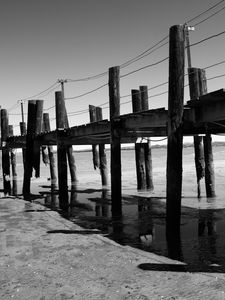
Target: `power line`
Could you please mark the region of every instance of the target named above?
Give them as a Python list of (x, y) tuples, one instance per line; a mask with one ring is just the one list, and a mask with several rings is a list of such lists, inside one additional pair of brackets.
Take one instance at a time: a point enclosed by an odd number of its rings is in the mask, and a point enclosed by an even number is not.
[(140, 71), (144, 69), (156, 66), (156, 65), (160, 64), (165, 61), (169, 59), (169, 57), (167, 57), (163, 59), (154, 63), (144, 66), (138, 69), (132, 71), (121, 76), (119, 77), (122, 78), (123, 78), (130, 75)]
[(54, 87), (54, 86), (58, 85), (58, 82), (55, 82), (55, 83), (51, 85), (51, 86), (39, 93), (35, 95), (25, 98), (21, 99), (21, 100), (25, 101), (29, 100), (33, 98), (35, 98), (42, 95), (43, 94)]
[(195, 43), (191, 44), (190, 47), (200, 44), (206, 41), (219, 36), (225, 34), (225, 31), (223, 31), (217, 34), (212, 35)]
[(220, 1), (206, 10), (196, 16), (192, 18), (185, 22), (188, 23), (189, 23), (203, 15), (219, 5), (223, 2), (225, 1), (225, 0), (221, 0), (223, 1)]
[(208, 20), (219, 13), (223, 10), (225, 9), (225, 7), (222, 8), (209, 16), (206, 18), (200, 21), (193, 25), (194, 26), (198, 26), (198, 25), (203, 23), (204, 22)]
[(99, 90), (108, 85), (109, 84), (104, 84), (94, 89), (79, 95), (72, 97), (65, 98), (65, 102), (67, 100), (77, 99), (90, 94), (98, 90)]

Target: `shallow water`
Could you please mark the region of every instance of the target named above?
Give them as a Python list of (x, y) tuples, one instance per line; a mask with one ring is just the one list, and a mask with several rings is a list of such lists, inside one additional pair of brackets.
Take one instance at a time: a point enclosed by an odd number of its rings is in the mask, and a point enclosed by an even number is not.
[[(225, 272), (225, 195), (224, 191), (225, 165), (225, 150), (221, 147), (214, 147), (214, 159), (217, 197), (212, 200), (205, 198), (204, 186), (202, 181), (202, 199), (195, 198), (197, 193), (194, 163), (194, 154), (192, 148), (184, 148), (183, 183), (183, 189), (182, 210), (180, 232), (166, 232), (165, 208), (166, 178), (166, 149), (161, 148), (152, 150), (153, 161), (154, 193), (146, 192), (137, 192), (134, 153), (131, 149), (122, 151), (123, 210), (123, 216), (118, 219), (111, 218), (110, 192), (102, 191), (99, 172), (94, 170), (92, 164), (92, 157), (90, 152), (76, 153), (77, 169), (79, 181), (78, 190), (69, 193), (70, 203), (69, 211), (63, 213), (64, 216), (86, 228), (97, 228), (106, 236), (124, 245), (128, 245), (152, 252), (185, 262), (189, 271)], [(59, 209), (58, 194), (51, 195), (49, 187), (49, 168), (42, 165), (41, 170), (42, 178), (32, 180), (32, 192), (37, 195), (41, 194), (45, 198), (35, 200), (54, 209)], [(19, 185), (21, 189), (22, 180)]]

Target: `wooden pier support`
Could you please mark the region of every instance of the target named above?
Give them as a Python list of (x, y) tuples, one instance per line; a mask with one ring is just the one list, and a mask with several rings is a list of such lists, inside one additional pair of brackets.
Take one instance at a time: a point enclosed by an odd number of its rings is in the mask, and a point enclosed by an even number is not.
[[(200, 181), (205, 175), (205, 167), (204, 154), (203, 143), (203, 139), (201, 136), (195, 135), (194, 138), (194, 144), (195, 158), (195, 162), (197, 181), (197, 194), (199, 199), (201, 196), (201, 190)], [(189, 68), (188, 70), (189, 80), (190, 98), (193, 99), (199, 99), (197, 98), (201, 95), (200, 92), (199, 71), (199, 69), (197, 68)]]
[[(3, 182), (4, 194), (6, 195), (10, 194), (11, 190), (10, 175), (10, 166), (9, 149), (7, 148), (3, 148), (2, 151), (2, 164), (3, 178)], [(1, 109), (1, 137), (2, 147), (6, 146), (6, 140), (9, 135), (8, 115), (7, 110), (5, 109)]]
[[(12, 193), (13, 195), (17, 195), (18, 190), (17, 189), (17, 179), (16, 162), (16, 149), (14, 149), (10, 148), (10, 158), (11, 162), (12, 176)], [(13, 136), (14, 135), (13, 130), (13, 125), (9, 125), (9, 136)]]
[[(215, 189), (215, 180), (214, 169), (213, 158), (212, 141), (211, 134), (207, 133), (206, 134), (203, 139), (204, 148), (205, 166), (205, 175), (206, 195), (208, 197), (214, 197), (216, 196)], [(206, 77), (205, 70), (201, 69), (199, 69), (199, 74), (200, 90), (200, 94), (203, 95), (207, 93), (207, 82)]]
[[(136, 166), (137, 184), (137, 188), (138, 190), (142, 190), (146, 188), (146, 182), (145, 163), (145, 154), (144, 145), (141, 143), (135, 143), (135, 154)], [(141, 94), (139, 90), (133, 90), (135, 89), (131, 90), (133, 113), (138, 112), (142, 110)]]
[(42, 124), (43, 106), (43, 100), (28, 100), (28, 119), (27, 124), (26, 147), (26, 155), (24, 171), (23, 192), (24, 198), (29, 198), (30, 194), (30, 180), (32, 176), (33, 167), (35, 171), (35, 177), (40, 177), (40, 147), (39, 143), (34, 141), (36, 135), (41, 133)]
[[(35, 123), (35, 129), (34, 134), (37, 135), (41, 133), (42, 132), (43, 108), (43, 100), (36, 100), (36, 104)], [(34, 141), (33, 146), (33, 167), (35, 171), (35, 176), (36, 178), (40, 177), (40, 145)]]
[[(20, 122), (20, 130), (21, 136), (25, 136), (26, 134), (26, 123), (24, 122)], [(26, 148), (22, 148), (23, 165), (25, 169), (25, 161), (26, 157), (25, 159), (26, 153)]]
[[(48, 146), (48, 153), (50, 169), (51, 187), (52, 190), (56, 189), (57, 185), (56, 167), (54, 155), (53, 148), (52, 146)], [(50, 126), (49, 115), (48, 113), (44, 113), (43, 116), (43, 130), (46, 132), (50, 132)]]
[[(145, 164), (146, 182), (146, 188), (151, 191), (153, 191), (154, 190), (153, 177), (152, 158), (151, 143), (150, 139), (147, 140), (147, 141), (148, 142), (143, 144), (145, 157)], [(149, 110), (148, 93), (148, 87), (146, 86), (140, 86), (139, 88), (141, 95), (141, 101), (142, 111), (144, 111)]]
[(120, 69), (117, 65), (117, 67), (113, 67), (109, 69), (109, 90), (110, 112), (110, 121), (111, 129), (110, 127), (111, 135), (111, 188), (112, 210), (112, 216), (122, 216), (122, 195), (121, 172), (121, 145), (119, 132), (117, 129), (118, 123), (116, 119), (120, 114)]
[(172, 230), (179, 230), (181, 209), (182, 178), (182, 162), (183, 140), (182, 125), (184, 90), (184, 61), (185, 39), (185, 30), (183, 25), (175, 25), (170, 28), (169, 55), (169, 85), (168, 108), (168, 135), (167, 158), (167, 188), (166, 215), (168, 232)]
[[(95, 171), (98, 167), (99, 169), (99, 159), (98, 146), (96, 145), (92, 145), (93, 164)], [(95, 106), (91, 105), (89, 105), (89, 110), (90, 122), (95, 122), (97, 121), (96, 108)]]
[(24, 170), (23, 191), (24, 198), (28, 198), (30, 195), (30, 180), (32, 176), (33, 162), (33, 139), (35, 132), (35, 127), (36, 107), (36, 100), (29, 100), (28, 103), (28, 118), (27, 125), (26, 146), (26, 151), (25, 158), (26, 156)]
[[(108, 184), (108, 174), (107, 163), (107, 159), (105, 149), (105, 145), (103, 144), (99, 144), (99, 166), (101, 177), (102, 182), (102, 186), (103, 188), (107, 188)], [(101, 121), (103, 118), (102, 112), (102, 108), (100, 107), (96, 107), (96, 111), (97, 121)]]
[[(67, 183), (68, 179), (67, 174), (67, 147), (62, 143), (58, 141), (57, 146), (57, 156), (58, 172), (58, 176), (59, 198), (59, 202), (60, 208), (64, 209), (68, 207), (68, 187)], [(60, 135), (60, 131), (63, 131), (65, 127), (65, 107), (63, 93), (60, 91), (56, 91), (55, 94), (56, 117), (56, 126), (58, 133), (58, 135)]]

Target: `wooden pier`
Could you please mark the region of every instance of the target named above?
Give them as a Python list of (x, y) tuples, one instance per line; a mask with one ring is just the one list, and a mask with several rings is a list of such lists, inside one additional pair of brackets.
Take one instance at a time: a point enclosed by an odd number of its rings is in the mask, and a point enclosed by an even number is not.
[[(113, 216), (122, 214), (121, 151), (121, 143), (136, 143), (138, 138), (161, 137), (168, 137), (167, 166), (167, 219), (180, 215), (182, 182), (182, 158), (183, 136), (207, 135), (218, 133), (225, 133), (225, 88), (208, 93), (202, 94), (183, 105), (184, 83), (185, 28), (183, 25), (177, 25), (170, 28), (169, 82), (169, 102), (168, 109), (163, 108), (143, 110), (137, 109), (132, 113), (120, 115), (120, 67), (113, 67), (109, 69), (109, 97), (110, 119), (91, 119), (90, 123), (78, 126), (74, 126), (68, 127), (68, 122), (66, 114), (63, 92), (56, 92), (56, 112), (56, 117), (57, 129), (52, 131), (48, 131), (49, 126), (46, 126), (40, 134), (40, 129), (37, 124), (32, 127), (33, 118), (29, 121), (29, 111), (28, 114), (28, 132), (19, 136), (10, 136), (2, 135), (2, 151), (7, 154), (6, 149), (25, 148), (29, 144), (29, 149), (26, 153), (26, 160), (32, 167), (33, 163), (30, 159), (34, 150), (38, 158), (37, 151), (41, 146), (49, 146), (58, 145), (58, 168), (59, 166), (58, 180), (61, 189), (67, 188), (66, 175), (66, 155), (68, 148), (74, 145), (93, 145), (93, 149), (98, 145), (111, 144), (111, 189), (112, 211)], [(104, 146), (99, 149), (104, 157)], [(29, 182), (30, 171), (28, 170), (29, 176), (24, 178)], [(29, 194), (29, 183), (28, 188), (25, 192)], [(66, 195), (62, 191), (62, 197)], [(33, 103), (31, 99), (29, 106)], [(176, 221), (179, 222), (179, 216)], [(31, 134), (29, 130), (33, 130)], [(105, 177), (105, 184), (107, 180)]]

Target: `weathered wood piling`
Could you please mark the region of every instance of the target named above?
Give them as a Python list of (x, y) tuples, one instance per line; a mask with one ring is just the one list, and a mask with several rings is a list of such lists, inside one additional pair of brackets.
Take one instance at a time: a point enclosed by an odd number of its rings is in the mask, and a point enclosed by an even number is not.
[(120, 125), (116, 118), (120, 115), (120, 69), (117, 65), (117, 67), (113, 67), (109, 69), (109, 91), (110, 113), (110, 122), (111, 144), (111, 190), (112, 208), (111, 206), (113, 216), (118, 216), (122, 215), (122, 186), (121, 179), (122, 181), (121, 174), (121, 146), (119, 130), (118, 129)]
[[(16, 161), (16, 149), (10, 148), (10, 157), (12, 173), (12, 193), (13, 195), (17, 195), (17, 178)], [(13, 136), (14, 134), (13, 129), (13, 125), (9, 125), (9, 136)]]
[[(213, 157), (212, 140), (211, 135), (207, 131), (206, 134), (203, 138), (204, 149), (205, 165), (205, 176), (206, 196), (209, 197), (214, 197), (216, 196), (215, 189), (215, 179), (214, 170)], [(207, 83), (205, 70), (201, 69), (199, 69), (199, 73), (200, 93), (201, 95), (205, 95), (207, 92)]]
[[(148, 138), (146, 143), (143, 143), (145, 159), (145, 164), (146, 182), (146, 188), (151, 191), (153, 191), (154, 190), (153, 177), (152, 155), (151, 146), (151, 142), (149, 138)], [(139, 88), (141, 97), (141, 101), (142, 111), (146, 111), (149, 110), (148, 93), (148, 87), (146, 86), (140, 86)]]
[[(194, 142), (195, 160), (195, 164), (197, 180), (197, 195), (199, 199), (201, 196), (201, 187), (200, 182), (203, 177), (204, 179), (205, 173), (205, 164), (204, 157), (203, 140), (202, 136), (196, 135), (194, 135)], [(198, 99), (201, 94), (200, 93), (199, 71), (199, 69), (197, 68), (189, 68), (188, 71), (189, 78), (189, 82), (190, 98), (193, 99)]]
[(35, 177), (40, 177), (40, 143), (35, 140), (35, 136), (41, 133), (42, 126), (43, 106), (43, 100), (28, 100), (28, 117), (27, 126), (26, 145), (26, 149), (24, 173), (23, 188), (23, 192), (24, 198), (29, 198), (31, 193), (30, 190), (30, 182), (34, 168), (35, 172)]
[[(67, 208), (68, 206), (68, 187), (67, 160), (67, 148), (61, 141), (60, 143), (60, 138), (58, 138), (57, 144), (57, 154), (58, 176), (59, 198), (60, 209), (61, 208)], [(60, 91), (56, 91), (55, 94), (56, 119), (56, 123), (57, 133), (58, 137), (60, 137), (60, 133), (62, 132), (63, 134), (65, 127), (65, 107), (63, 93)]]
[[(48, 154), (49, 160), (50, 172), (51, 184), (51, 188), (52, 190), (56, 189), (57, 185), (57, 181), (56, 170), (55, 160), (54, 156), (53, 147), (49, 145), (47, 148), (48, 148)], [(43, 130), (46, 132), (50, 132), (50, 126), (49, 115), (48, 113), (44, 113), (43, 116)]]
[(172, 226), (176, 229), (178, 228), (180, 223), (181, 205), (182, 181), (182, 161), (183, 139), (182, 124), (184, 92), (184, 61), (185, 39), (184, 25), (175, 25), (170, 28), (169, 41), (169, 84), (168, 107), (168, 134), (167, 157), (167, 191), (166, 195), (167, 199), (166, 204), (166, 217), (168, 226)]
[[(99, 169), (99, 157), (98, 146), (96, 145), (92, 145), (93, 164), (95, 171), (98, 167)], [(96, 108), (94, 105), (89, 105), (89, 112), (90, 122), (95, 122), (97, 121)]]
[[(139, 142), (140, 143), (135, 143), (135, 156), (136, 166), (137, 184), (137, 188), (138, 190), (142, 190), (146, 188), (146, 181), (145, 162), (145, 152), (143, 144)], [(134, 90), (131, 90), (132, 99), (132, 103), (133, 113), (142, 111), (141, 94), (139, 90), (133, 89)]]
[[(100, 145), (99, 143), (99, 167), (101, 176), (102, 186), (103, 188), (107, 188), (108, 186), (108, 175), (107, 160), (105, 148), (105, 146), (102, 142)], [(102, 108), (100, 107), (96, 107), (96, 113), (97, 121), (101, 121), (103, 118), (102, 112)]]
[(1, 109), (1, 141), (3, 149), (2, 150), (2, 162), (3, 178), (3, 182), (4, 194), (6, 195), (10, 194), (11, 190), (10, 175), (10, 163), (9, 150), (6, 146), (6, 141), (9, 135), (9, 129), (8, 118), (8, 114), (6, 109)]

